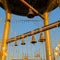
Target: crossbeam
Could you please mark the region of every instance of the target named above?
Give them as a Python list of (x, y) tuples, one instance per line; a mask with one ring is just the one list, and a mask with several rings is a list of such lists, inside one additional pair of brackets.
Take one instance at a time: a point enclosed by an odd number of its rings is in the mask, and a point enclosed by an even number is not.
[(48, 30), (53, 28), (58, 27), (60, 26), (60, 20), (58, 21), (57, 21), (46, 26), (44, 26), (40, 28), (38, 28), (32, 31), (30, 31), (21, 35), (19, 35), (15, 37), (8, 39), (7, 43), (9, 43), (20, 40), (20, 39), (25, 38), (28, 36), (31, 36), (38, 33)]

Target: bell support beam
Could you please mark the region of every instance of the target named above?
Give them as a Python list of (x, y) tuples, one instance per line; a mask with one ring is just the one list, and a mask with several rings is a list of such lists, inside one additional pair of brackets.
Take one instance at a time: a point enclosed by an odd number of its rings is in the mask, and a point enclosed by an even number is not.
[[(48, 30), (54, 28), (58, 26), (60, 26), (60, 21), (56, 21), (56, 22), (50, 24), (40, 28), (38, 28), (32, 31), (30, 31), (21, 35), (16, 36), (16, 40), (15, 41), (15, 37), (8, 39), (7, 43), (9, 43), (22, 39), (24, 35), (24, 38), (28, 37), (26, 36), (31, 36), (38, 33)], [(32, 32), (33, 32), (33, 33), (32, 34)]]
[(38, 15), (43, 19), (44, 19), (44, 16), (41, 14), (34, 8), (24, 0), (20, 0), (21, 2), (29, 8), (31, 9)]
[[(52, 55), (52, 49), (50, 39), (51, 41), (50, 36), (50, 30), (47, 30), (43, 33), (45, 33), (46, 45), (46, 60), (53, 60), (53, 55), (52, 57), (53, 53)], [(48, 25), (49, 23), (49, 14), (50, 13), (46, 12), (44, 14), (45, 19), (44, 20), (44, 26)]]

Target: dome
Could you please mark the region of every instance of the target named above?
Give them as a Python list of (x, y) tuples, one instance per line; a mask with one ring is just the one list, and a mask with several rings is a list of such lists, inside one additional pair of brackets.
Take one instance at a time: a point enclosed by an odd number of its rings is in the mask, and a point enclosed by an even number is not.
[[(23, 16), (27, 16), (27, 15), (29, 12), (29, 8), (23, 4), (20, 0), (6, 0), (7, 2), (8, 7), (12, 14), (20, 15)], [(53, 0), (26, 0), (26, 2), (30, 4), (32, 6), (37, 10), (39, 11), (39, 13), (43, 14), (46, 10), (47, 8)], [(51, 11), (57, 7), (56, 0), (54, 0), (54, 4), (53, 2), (50, 7), (51, 7), (48, 11), (50, 12)], [(4, 8), (3, 6), (4, 5), (0, 3), (0, 6)], [(34, 16), (37, 16), (36, 12), (35, 14), (34, 12)], [(3, 3), (4, 3), (5, 2), (3, 2)], [(2, 0), (2, 1), (3, 1), (3, 0)]]

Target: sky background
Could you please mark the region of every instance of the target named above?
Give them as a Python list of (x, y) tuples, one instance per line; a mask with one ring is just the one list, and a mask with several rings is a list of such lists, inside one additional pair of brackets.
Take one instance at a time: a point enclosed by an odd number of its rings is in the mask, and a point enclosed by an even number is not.
[[(17, 59), (18, 58), (19, 59), (23, 57), (23, 56), (27, 56), (28, 54), (29, 58), (35, 58), (33, 57), (37, 54), (35, 53), (39, 53), (42, 57), (44, 60), (45, 56), (45, 53), (46, 55), (45, 50), (45, 42), (43, 43), (38, 42), (39, 37), (40, 34), (39, 33), (35, 35), (34, 35), (37, 41), (37, 43), (34, 45), (33, 46), (30, 42), (31, 42), (31, 36), (27, 38), (24, 39), (25, 42), (28, 42), (28, 43), (25, 44), (27, 45), (23, 46), (21, 44), (21, 40), (17, 41), (18, 45), (17, 47), (14, 46), (14, 42), (9, 44), (8, 47), (9, 54), (7, 60), (10, 60), (12, 58), (16, 58)], [(18, 35), (20, 35), (24, 33), (28, 32), (37, 28), (44, 26), (43, 21), (39, 16), (33, 17), (35, 18), (30, 19), (25, 16), (26, 17), (20, 16), (19, 16), (12, 14), (11, 20), (10, 33), (9, 38), (14, 37), (16, 33), (16, 37)], [(58, 45), (60, 38), (60, 27), (58, 28), (58, 27), (50, 30), (51, 40), (52, 49), (54, 50), (57, 45)], [(60, 8), (59, 7), (49, 13), (49, 24), (54, 22), (60, 20)], [(1, 39), (3, 35), (4, 26), (5, 18), (5, 12), (1, 7), (0, 10), (0, 41), (3, 41)], [(56, 56), (56, 60), (59, 60), (60, 58), (59, 56)]]

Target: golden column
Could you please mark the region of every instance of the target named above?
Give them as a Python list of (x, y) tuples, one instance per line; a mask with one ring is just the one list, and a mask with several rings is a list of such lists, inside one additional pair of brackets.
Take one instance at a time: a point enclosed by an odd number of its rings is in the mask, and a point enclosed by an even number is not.
[[(53, 60), (52, 57), (53, 59), (52, 55), (52, 51), (50, 39), (50, 32), (51, 31), (47, 30), (45, 32), (46, 44), (46, 60)], [(49, 19), (48, 15), (49, 16), (48, 12), (45, 12), (44, 15), (44, 26), (48, 25), (49, 24), (49, 20), (48, 17)]]
[(2, 40), (2, 60), (6, 60), (6, 55), (7, 57), (6, 53), (7, 55), (7, 43), (9, 34), (10, 28), (10, 23), (11, 13), (7, 11), (6, 12), (6, 20), (4, 26), (4, 30)]

